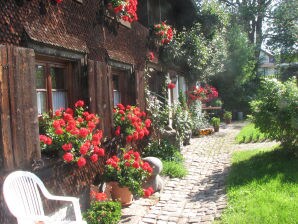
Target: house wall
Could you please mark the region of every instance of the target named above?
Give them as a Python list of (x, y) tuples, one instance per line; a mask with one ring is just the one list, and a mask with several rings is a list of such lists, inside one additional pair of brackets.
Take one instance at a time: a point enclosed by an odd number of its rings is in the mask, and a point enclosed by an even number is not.
[(258, 73), (261, 75), (267, 76), (268, 75), (273, 75), (275, 74), (275, 70), (274, 57), (268, 53), (262, 50), (260, 52), (259, 61), (260, 59), (260, 64), (258, 69)]
[[(83, 98), (88, 101), (94, 112), (103, 115), (103, 125), (107, 135), (112, 125), (111, 115), (111, 71), (115, 61), (128, 71), (133, 73), (135, 77), (136, 94), (136, 102), (143, 110), (145, 105), (144, 96), (144, 69), (147, 50), (146, 46), (148, 31), (144, 26), (137, 22), (133, 23), (130, 28), (122, 25), (116, 26), (107, 25), (108, 20), (100, 20), (99, 0), (84, 0), (82, 4), (69, 0), (57, 5), (53, 4), (49, 1), (42, 1), (37, 0), (25, 1), (8, 0), (0, 2), (0, 43), (32, 49), (35, 54), (51, 56), (68, 60), (75, 64), (73, 72), (80, 75), (80, 80), (77, 84), (77, 89), (73, 101)], [(94, 180), (95, 176), (102, 166), (98, 164), (89, 164), (82, 169), (62, 163), (56, 163), (35, 171), (41, 177), (49, 191), (55, 194), (78, 196), (83, 195), (84, 191)], [(17, 223), (7, 209), (1, 192), (0, 199), (0, 224)], [(0, 188), (2, 193), (2, 183), (9, 170), (22, 168), (28, 170), (33, 169), (27, 162), (26, 167), (17, 165), (6, 171), (0, 165)], [(35, 99), (35, 92), (30, 88), (18, 97), (20, 101), (24, 97)], [(26, 74), (34, 78), (36, 73), (32, 71)], [(35, 144), (39, 145), (37, 132)], [(24, 2), (17, 6), (17, 2)], [(40, 5), (41, 1), (45, 5)], [(12, 116), (12, 120), (17, 119)]]

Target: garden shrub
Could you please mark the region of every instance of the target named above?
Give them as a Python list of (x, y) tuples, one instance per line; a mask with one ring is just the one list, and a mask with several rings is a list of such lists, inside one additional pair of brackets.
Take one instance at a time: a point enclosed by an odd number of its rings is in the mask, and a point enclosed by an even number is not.
[(162, 160), (169, 161), (174, 161), (179, 162), (183, 161), (183, 158), (181, 154), (177, 148), (173, 145), (172, 145), (166, 140), (156, 140), (149, 142), (147, 147), (146, 147), (142, 153), (142, 157), (144, 157), (151, 156), (156, 157)]
[(295, 78), (293, 78), (283, 83), (277, 79), (273, 79), (265, 78), (262, 82), (258, 93), (257, 98), (250, 103), (252, 110), (252, 115), (254, 124), (255, 123), (256, 127), (260, 129), (260, 131), (266, 134), (271, 138), (281, 142), (286, 148), (297, 149), (298, 147), (298, 91), (297, 82)]
[(179, 104), (173, 106), (173, 128), (177, 131), (178, 139), (179, 137), (180, 141), (185, 142), (191, 135), (193, 123), (192, 122), (191, 116), (188, 110), (187, 109), (183, 109), (181, 105)]
[(151, 127), (152, 125), (152, 133), (153, 137), (155, 137), (160, 138), (160, 134), (164, 132), (166, 126), (168, 126), (169, 118), (169, 108), (167, 104), (162, 102), (155, 96), (147, 92), (146, 100), (147, 106), (147, 110), (152, 122)]
[(209, 123), (207, 118), (205, 114), (202, 111), (202, 104), (200, 101), (196, 100), (197, 101), (193, 101), (190, 106), (190, 111), (193, 124), (192, 129), (193, 134), (198, 133), (198, 132), (200, 129), (204, 129), (209, 127)]
[(90, 207), (87, 211), (87, 212), (83, 214), (84, 218), (87, 222), (89, 224), (116, 224), (120, 221), (121, 215), (121, 205), (119, 202), (109, 201), (94, 201), (96, 202), (92, 202)]

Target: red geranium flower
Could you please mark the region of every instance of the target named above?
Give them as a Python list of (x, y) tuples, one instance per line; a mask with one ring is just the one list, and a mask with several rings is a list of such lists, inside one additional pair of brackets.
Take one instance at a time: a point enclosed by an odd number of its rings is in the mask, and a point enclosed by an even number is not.
[(86, 128), (81, 128), (79, 131), (79, 136), (83, 138), (84, 138), (89, 134), (89, 130)]
[(85, 166), (86, 164), (86, 159), (84, 157), (80, 157), (77, 162), (78, 166), (81, 167)]
[(84, 101), (83, 100), (79, 100), (75, 103), (75, 107), (83, 107), (84, 105)]
[(149, 61), (153, 61), (155, 57), (153, 52), (149, 52), (147, 56), (147, 57)]
[(64, 132), (62, 128), (58, 128), (55, 130), (55, 134), (60, 135), (62, 135)]
[(116, 129), (115, 134), (117, 136), (121, 135), (120, 134), (121, 127), (119, 125)]
[(62, 149), (65, 151), (70, 151), (72, 149), (72, 145), (73, 144), (70, 143), (62, 145)]
[(93, 163), (97, 162), (98, 160), (98, 155), (96, 154), (92, 154), (92, 156), (90, 158)]
[(73, 154), (68, 152), (69, 153), (65, 153), (63, 157), (64, 161), (67, 162), (72, 162), (73, 160)]
[(166, 86), (170, 89), (174, 89), (176, 85), (175, 84), (171, 82), (172, 83), (170, 83)]
[(94, 153), (95, 153), (100, 156), (101, 156), (101, 157), (105, 155), (105, 150), (102, 148), (97, 147), (99, 146), (94, 146), (94, 150), (93, 148)]
[(95, 197), (97, 201), (103, 201), (107, 200), (107, 195), (104, 193), (97, 193)]

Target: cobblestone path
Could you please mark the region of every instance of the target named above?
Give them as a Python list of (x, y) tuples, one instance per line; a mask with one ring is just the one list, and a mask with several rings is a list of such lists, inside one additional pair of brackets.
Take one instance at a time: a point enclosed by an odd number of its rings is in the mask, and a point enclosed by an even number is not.
[[(150, 199), (143, 199), (137, 200), (130, 206), (122, 210), (123, 215), (120, 223), (141, 224), (175, 224), (198, 223), (210, 223), (215, 219), (219, 217), (226, 204), (226, 200), (224, 182), (228, 172), (230, 164), (230, 156), (233, 151), (238, 149), (239, 145), (234, 144), (235, 137), (240, 130), (244, 125), (244, 123), (236, 123), (221, 127), (219, 132), (212, 135), (199, 138), (193, 138), (190, 145), (183, 148), (182, 153), (185, 159), (185, 164), (189, 173), (184, 179), (169, 179), (166, 184), (162, 192), (158, 195)], [(266, 146), (266, 143), (261, 145)]]

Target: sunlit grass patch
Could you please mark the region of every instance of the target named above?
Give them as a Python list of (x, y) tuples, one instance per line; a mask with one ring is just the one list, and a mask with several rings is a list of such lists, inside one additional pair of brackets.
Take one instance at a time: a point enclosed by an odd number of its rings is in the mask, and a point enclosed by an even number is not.
[(281, 148), (275, 149), (265, 149), (234, 152), (232, 159), (232, 166), (227, 181), (227, 187), (228, 205), (221, 218), (217, 223), (238, 224), (246, 223), (261, 224), (277, 224), (286, 223), (293, 224), (298, 223), (298, 158), (295, 158), (288, 154), (286, 150)]
[(244, 126), (236, 137), (236, 142), (239, 143), (259, 142), (260, 142), (264, 141), (268, 139), (268, 136), (260, 131), (258, 128), (257, 129), (253, 123), (250, 123), (245, 126)]

